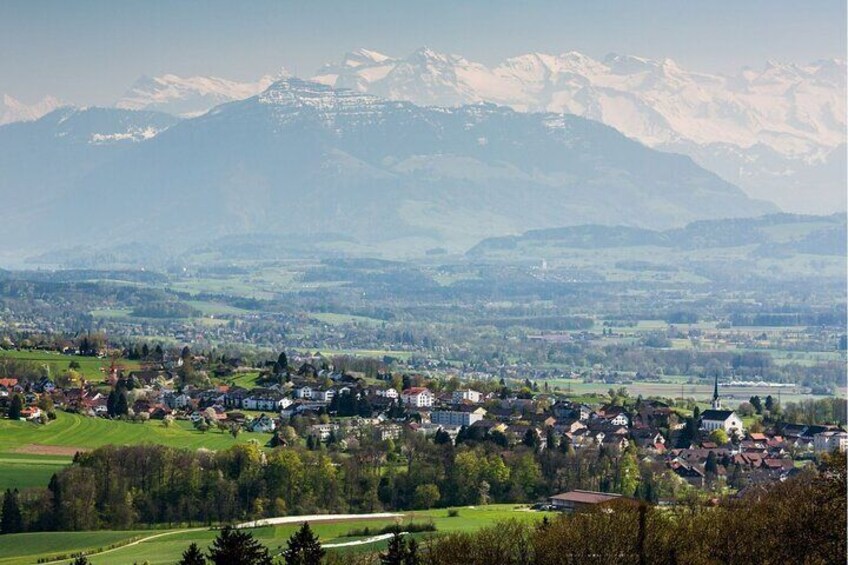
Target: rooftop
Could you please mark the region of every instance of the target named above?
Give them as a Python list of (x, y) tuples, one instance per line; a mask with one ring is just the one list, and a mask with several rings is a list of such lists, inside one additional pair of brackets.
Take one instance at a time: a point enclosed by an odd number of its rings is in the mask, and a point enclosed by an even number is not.
[(597, 504), (620, 498), (622, 498), (622, 494), (595, 492), (597, 491), (578, 490), (574, 490), (568, 492), (554, 495), (549, 498), (553, 499), (588, 504)]

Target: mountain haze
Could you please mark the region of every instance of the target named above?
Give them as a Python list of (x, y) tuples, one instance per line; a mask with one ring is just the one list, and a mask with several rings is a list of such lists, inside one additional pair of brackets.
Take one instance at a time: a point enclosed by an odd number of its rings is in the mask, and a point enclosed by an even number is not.
[[(38, 121), (0, 127), (0, 153), (6, 155), (0, 189), (13, 196), (10, 209), (33, 209), (32, 213), (4, 218), (4, 237), (37, 242), (42, 249), (58, 239), (65, 244), (138, 241), (189, 244), (228, 234), (275, 233), (321, 236), (342, 232), (363, 244), (381, 248), (391, 244), (420, 250), (438, 244), (461, 250), (484, 237), (524, 231), (528, 229), (588, 223), (620, 224), (656, 228), (680, 226), (695, 219), (756, 215), (776, 210), (771, 204), (751, 200), (737, 188), (696, 165), (687, 157), (654, 151), (601, 124), (573, 116), (547, 113), (522, 113), (489, 104), (451, 108), (423, 107), (295, 79), (282, 79), (256, 97), (219, 106), (201, 117), (179, 121), (162, 113), (96, 109), (51, 114)], [(68, 231), (62, 218), (93, 218)], [(68, 157), (55, 166), (44, 167), (59, 150)], [(108, 122), (91, 124), (95, 117)]]
[(39, 101), (33, 104), (27, 104), (7, 94), (3, 94), (0, 98), (0, 125), (22, 121), (29, 121), (37, 119), (56, 109), (65, 105), (62, 101), (52, 96), (45, 96)]
[(745, 69), (732, 77), (688, 71), (669, 59), (658, 61), (632, 56), (612, 54), (600, 61), (574, 51), (558, 55), (532, 53), (511, 58), (491, 67), (454, 55), (439, 53), (425, 47), (402, 59), (360, 49), (319, 70), (314, 79), (325, 84), (418, 103), (450, 106), (483, 102), (505, 105), (520, 111), (548, 111), (569, 113), (600, 121), (652, 147), (688, 154), (703, 166), (742, 186), (751, 196), (773, 200), (785, 208), (820, 213), (846, 208), (844, 167), (846, 130), (846, 65), (844, 60), (823, 60), (803, 66), (770, 62), (761, 70)]
[(274, 77), (267, 75), (254, 82), (238, 82), (216, 77), (195, 76), (191, 77), (182, 77), (170, 74), (157, 77), (140, 77), (116, 104), (116, 108), (134, 110), (149, 110), (165, 112), (182, 117), (191, 117), (203, 114), (213, 107), (223, 103), (247, 98), (259, 94), (274, 82)]

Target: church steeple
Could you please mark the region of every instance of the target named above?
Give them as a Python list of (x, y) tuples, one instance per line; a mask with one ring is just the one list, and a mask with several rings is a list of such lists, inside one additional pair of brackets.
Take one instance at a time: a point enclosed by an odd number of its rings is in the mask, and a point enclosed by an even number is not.
[(721, 410), (721, 403), (718, 392), (718, 375), (715, 376), (714, 391), (711, 408), (715, 410)]

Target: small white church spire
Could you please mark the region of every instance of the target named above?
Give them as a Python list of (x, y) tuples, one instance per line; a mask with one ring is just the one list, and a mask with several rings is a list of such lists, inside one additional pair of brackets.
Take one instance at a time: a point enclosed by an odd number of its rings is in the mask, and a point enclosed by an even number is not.
[(710, 407), (715, 410), (721, 410), (721, 401), (718, 392), (718, 377), (716, 374), (715, 378), (714, 391), (712, 402)]

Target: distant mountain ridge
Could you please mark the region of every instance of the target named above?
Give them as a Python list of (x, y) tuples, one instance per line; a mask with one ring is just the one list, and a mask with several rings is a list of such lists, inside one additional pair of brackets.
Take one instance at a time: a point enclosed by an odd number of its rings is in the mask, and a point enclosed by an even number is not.
[(468, 256), (481, 257), (494, 252), (522, 249), (524, 245), (542, 244), (553, 245), (561, 248), (592, 249), (639, 247), (649, 246), (682, 250), (736, 247), (756, 245), (761, 253), (802, 253), (812, 255), (844, 256), (848, 250), (848, 228), (845, 215), (817, 216), (782, 214), (774, 214), (756, 218), (705, 220), (693, 222), (683, 227), (661, 231), (624, 226), (583, 225), (541, 230), (531, 230), (521, 235), (490, 238), (481, 242), (468, 251)]
[[(217, 237), (249, 233), (295, 234), (300, 238), (340, 232), (369, 249), (427, 249), (441, 244), (459, 251), (488, 236), (566, 224), (603, 223), (658, 228), (680, 226), (692, 220), (727, 216), (751, 216), (776, 211), (772, 204), (749, 199), (737, 188), (696, 165), (687, 157), (654, 151), (601, 124), (573, 116), (545, 113), (521, 113), (491, 104), (451, 108), (423, 107), (292, 78), (277, 81), (258, 96), (221, 105), (199, 117), (181, 120), (162, 113), (107, 109), (57, 111), (37, 121), (0, 127), (0, 190), (11, 196), (0, 226), (0, 234), (7, 243), (27, 242), (43, 250), (58, 240), (67, 246), (100, 242), (190, 245)], [(96, 222), (84, 221), (67, 230), (67, 218), (96, 218)], [(74, 156), (45, 168), (52, 155)]]
[(402, 59), (360, 49), (319, 70), (314, 79), (323, 83), (424, 105), (450, 106), (489, 101), (519, 110), (565, 112), (600, 121), (654, 148), (684, 153), (745, 189), (751, 196), (773, 200), (786, 209), (819, 213), (845, 209), (846, 63), (839, 59), (819, 61), (804, 66), (770, 62), (761, 70), (744, 69), (733, 77), (687, 71), (669, 59), (658, 61), (632, 56), (612, 54), (600, 61), (574, 51), (558, 55), (534, 53), (513, 57), (491, 67), (467, 59), (423, 48)]
[(276, 77), (267, 74), (254, 82), (238, 82), (216, 77), (195, 76), (191, 77), (182, 77), (172, 74), (155, 77), (140, 77), (116, 103), (116, 108), (135, 110), (148, 110), (165, 112), (182, 117), (193, 117), (204, 113), (213, 107), (228, 102), (245, 99), (258, 94), (270, 86), (276, 79), (288, 74), (283, 71)]
[[(610, 54), (599, 61), (573, 50), (562, 54), (532, 53), (512, 57), (490, 66), (455, 55), (422, 48), (403, 58), (361, 48), (346, 54), (340, 62), (326, 65), (313, 74), (314, 82), (422, 105), (453, 106), (491, 102), (525, 112), (565, 112), (605, 123), (655, 149), (686, 154), (702, 166), (743, 189), (751, 197), (773, 201), (786, 211), (825, 214), (848, 207), (846, 191), (846, 61), (838, 58), (800, 65), (770, 62), (758, 70), (747, 68), (728, 76), (686, 70), (670, 59), (654, 60), (628, 55)], [(276, 79), (287, 75), (285, 71), (275, 76), (267, 75), (251, 82), (204, 76), (181, 77), (173, 74), (138, 79), (116, 103), (117, 108), (167, 112), (180, 117), (197, 117), (217, 105), (258, 95)], [(10, 99), (5, 107), (0, 104), (0, 123), (41, 117), (59, 105), (50, 98), (30, 107)]]

